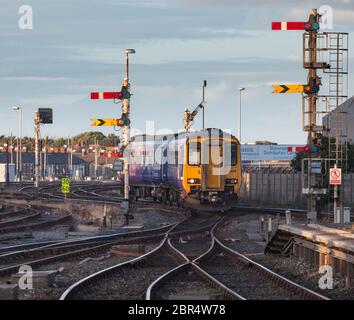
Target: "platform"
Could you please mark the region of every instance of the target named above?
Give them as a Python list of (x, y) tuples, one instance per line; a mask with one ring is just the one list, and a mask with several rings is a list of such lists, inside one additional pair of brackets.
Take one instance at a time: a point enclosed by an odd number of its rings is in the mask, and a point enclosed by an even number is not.
[(352, 232), (335, 228), (327, 227), (315, 224), (310, 224), (308, 225), (280, 225), (279, 230), (291, 233), (291, 234), (302, 237), (310, 241), (322, 244), (329, 248), (342, 249), (353, 254), (354, 254), (354, 235)]
[[(280, 225), (277, 232), (268, 244), (268, 248), (275, 245), (282, 237), (287, 236), (286, 239), (291, 239), (292, 247), (292, 254), (296, 257), (310, 264), (320, 267), (326, 265), (332, 267), (334, 272), (342, 275), (345, 278), (346, 288), (354, 288), (354, 233), (350, 230), (344, 230), (333, 227), (324, 226), (315, 224), (308, 225)], [(282, 242), (282, 246), (280, 253), (285, 250)], [(290, 248), (288, 241), (287, 248)]]

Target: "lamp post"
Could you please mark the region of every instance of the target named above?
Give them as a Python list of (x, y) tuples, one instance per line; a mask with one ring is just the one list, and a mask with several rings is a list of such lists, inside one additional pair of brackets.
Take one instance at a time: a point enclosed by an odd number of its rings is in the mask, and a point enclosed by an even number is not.
[(7, 141), (4, 145), (6, 152), (6, 185), (9, 186), (9, 142)]
[(19, 146), (17, 146), (17, 161), (18, 165), (17, 170), (17, 177), (21, 183), (22, 179), (22, 108), (20, 107), (13, 107), (14, 112), (15, 111), (19, 111)]
[(9, 163), (13, 164), (13, 147), (14, 149), (13, 144), (13, 136), (11, 132), (10, 141), (10, 146), (9, 146), (11, 154), (10, 159), (12, 160), (10, 160), (11, 162)]
[(40, 151), (39, 146), (40, 126), (41, 122), (40, 114), (39, 112), (35, 112), (34, 118), (34, 122), (35, 142), (35, 181), (34, 185), (36, 189), (37, 187), (38, 189), (39, 185), (40, 168), (39, 155)]
[(240, 101), (239, 102), (239, 141), (241, 145), (242, 143), (242, 112), (242, 92), (246, 90), (246, 88), (242, 87), (240, 88), (239, 89), (239, 97)]
[(44, 162), (43, 167), (43, 171), (44, 181), (46, 180), (47, 176), (47, 164), (48, 166), (47, 159), (47, 136), (45, 136), (44, 139), (44, 147), (42, 149), (44, 161), (42, 162)]

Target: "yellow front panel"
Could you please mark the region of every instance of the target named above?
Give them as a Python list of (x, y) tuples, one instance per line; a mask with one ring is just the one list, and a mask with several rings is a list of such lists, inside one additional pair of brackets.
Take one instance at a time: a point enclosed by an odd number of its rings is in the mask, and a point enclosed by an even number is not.
[[(183, 186), (185, 191), (188, 193), (190, 192), (190, 189), (193, 184), (189, 184), (188, 181), (188, 179), (199, 179), (201, 182), (201, 166), (199, 165), (189, 165), (188, 162), (188, 152), (185, 152), (184, 159), (183, 181)], [(186, 151), (187, 149), (187, 145), (185, 149)]]
[(234, 185), (234, 191), (235, 193), (239, 193), (242, 185), (242, 179), (241, 164), (241, 160), (240, 145), (237, 145), (237, 162), (235, 166), (232, 166), (231, 170), (230, 171), (225, 177), (225, 179), (236, 179), (238, 180), (238, 184)]
[(208, 148), (209, 152), (209, 160), (210, 158), (209, 164), (203, 165), (203, 172), (205, 176), (205, 185), (204, 187), (205, 191), (212, 190), (222, 190), (222, 178), (220, 174), (220, 166), (219, 164), (215, 164), (212, 162), (217, 162), (220, 157), (221, 151), (221, 146), (217, 145), (212, 145)]
[[(240, 146), (238, 143), (237, 146), (236, 156), (237, 161), (236, 165), (232, 166), (230, 171), (226, 174), (220, 175), (220, 166), (217, 162), (219, 157), (223, 154), (221, 145), (217, 144), (218, 145), (212, 145), (204, 150), (209, 153), (209, 164), (197, 165), (189, 165), (188, 158), (188, 152), (185, 152), (184, 157), (183, 188), (189, 194), (192, 185), (188, 183), (188, 179), (200, 179), (202, 191), (225, 191), (225, 179), (237, 179), (238, 181), (237, 185), (232, 185), (235, 193), (239, 193), (242, 184), (241, 161)], [(209, 139), (208, 141), (197, 139), (192, 141), (195, 143), (197, 141), (202, 143), (205, 142), (209, 144)], [(188, 150), (188, 144), (186, 144), (185, 150)], [(237, 139), (231, 141), (237, 142)]]

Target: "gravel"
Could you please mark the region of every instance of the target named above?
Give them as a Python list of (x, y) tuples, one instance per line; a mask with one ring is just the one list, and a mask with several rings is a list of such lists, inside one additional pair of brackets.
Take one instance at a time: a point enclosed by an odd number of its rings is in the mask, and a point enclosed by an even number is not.
[[(48, 288), (28, 290), (19, 290), (19, 300), (58, 300), (62, 294), (69, 286), (83, 278), (98, 271), (135, 258), (131, 256), (119, 256), (113, 255), (108, 251), (106, 252), (90, 256), (91, 259), (83, 258), (79, 258), (68, 261), (55, 263), (38, 268), (34, 271), (41, 271), (58, 270), (63, 269), (63, 271), (58, 273), (55, 277), (54, 283), (52, 287)], [(157, 246), (150, 244), (145, 247), (147, 253)]]
[(191, 300), (211, 299), (213, 300), (222, 299), (222, 293), (220, 290), (210, 287), (206, 281), (200, 276), (190, 269), (182, 273), (177, 273), (160, 287), (156, 293), (157, 296), (154, 298), (161, 300), (170, 300), (168, 299), (178, 300), (193, 299)]
[(178, 264), (175, 259), (170, 256), (168, 252), (161, 251), (159, 254), (148, 260), (143, 264), (133, 267), (121, 268), (109, 276), (96, 282), (89, 288), (84, 291), (82, 291), (77, 295), (76, 299), (100, 300), (104, 299), (111, 300), (141, 300), (145, 298), (146, 291), (149, 285), (160, 276), (173, 268)]
[[(345, 279), (339, 274), (334, 275), (333, 289), (329, 290), (321, 290), (319, 287), (319, 280), (322, 275), (319, 272), (318, 268), (298, 259), (293, 256), (288, 257), (273, 255), (264, 255), (264, 250), (266, 246), (264, 235), (260, 233), (260, 223), (259, 216), (251, 215), (244, 215), (239, 217), (233, 216), (227, 219), (225, 226), (218, 230), (217, 235), (220, 239), (224, 239), (224, 243), (231, 248), (247, 256), (251, 259), (263, 265), (273, 271), (303, 286), (332, 299), (354, 299), (354, 288), (350, 289), (345, 289)], [(279, 222), (283, 224), (283, 220)]]

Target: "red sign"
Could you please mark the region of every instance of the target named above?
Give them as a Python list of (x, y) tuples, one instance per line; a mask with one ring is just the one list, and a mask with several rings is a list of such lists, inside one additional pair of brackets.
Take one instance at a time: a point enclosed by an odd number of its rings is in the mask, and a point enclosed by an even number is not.
[(288, 152), (292, 152), (293, 154), (293, 152), (300, 153), (305, 151), (305, 147), (293, 147), (289, 146), (288, 148)]
[(283, 31), (290, 30), (305, 30), (305, 23), (303, 22), (272, 22), (272, 30), (279, 30)]
[(104, 158), (119, 158), (123, 157), (123, 152), (107, 153), (106, 151), (104, 154)]
[(92, 100), (103, 99), (123, 99), (123, 93), (121, 92), (92, 92), (91, 94), (91, 98)]
[(333, 185), (341, 185), (342, 183), (342, 174), (341, 169), (336, 168), (332, 168), (331, 170), (330, 168), (330, 184)]

